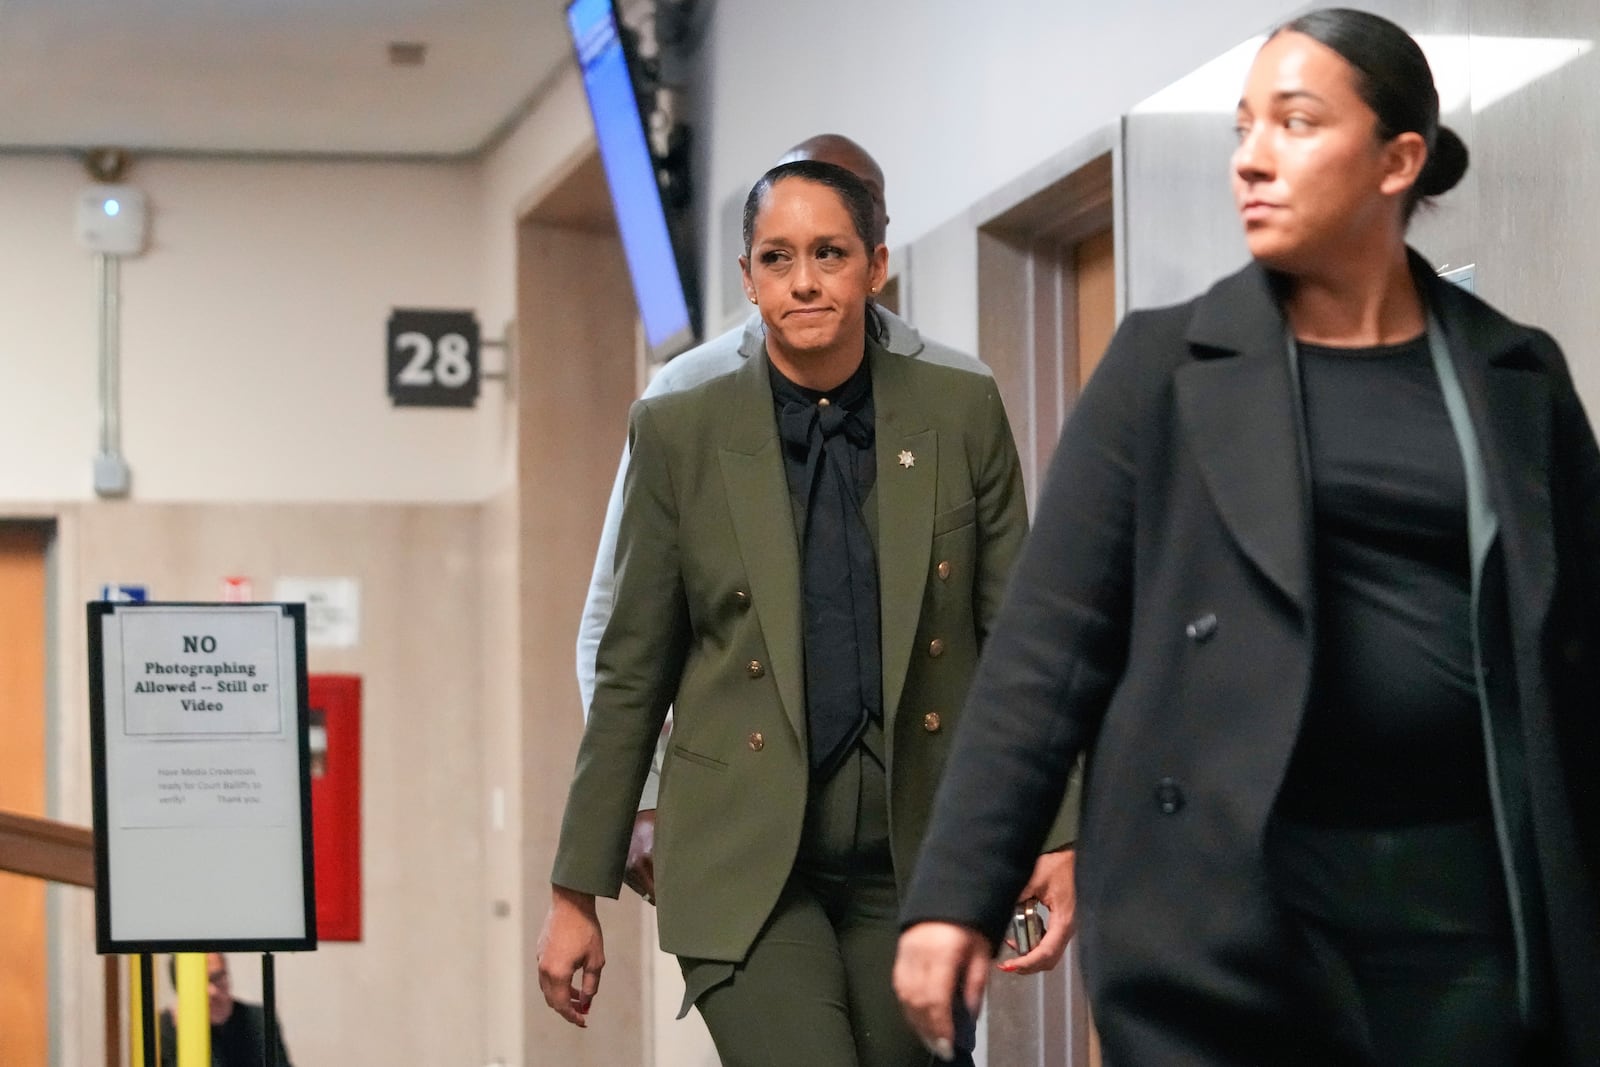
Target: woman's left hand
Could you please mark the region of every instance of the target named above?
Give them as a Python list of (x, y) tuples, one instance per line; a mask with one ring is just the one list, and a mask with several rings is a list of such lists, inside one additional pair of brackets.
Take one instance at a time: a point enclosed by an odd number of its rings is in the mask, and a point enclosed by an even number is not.
[(1036, 900), (1049, 910), (1049, 919), (1044, 935), (1032, 950), (1023, 955), (997, 963), (999, 969), (1012, 974), (1033, 974), (1055, 968), (1063, 958), (1067, 944), (1075, 930), (1075, 851), (1071, 848), (1043, 854), (1039, 857), (1032, 876), (1022, 892), (1020, 901)]

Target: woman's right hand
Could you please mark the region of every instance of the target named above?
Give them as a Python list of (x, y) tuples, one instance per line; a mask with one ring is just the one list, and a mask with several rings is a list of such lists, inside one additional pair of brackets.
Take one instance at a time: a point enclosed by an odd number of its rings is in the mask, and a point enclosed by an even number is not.
[(964, 1003), (969, 1021), (978, 1019), (988, 978), (992, 950), (987, 940), (976, 930), (952, 923), (931, 921), (918, 923), (904, 930), (899, 940), (892, 981), (905, 1017), (924, 1044), (938, 1059), (948, 1062), (954, 1060), (958, 1039), (954, 1009), (958, 999)]
[(560, 886), (552, 886), (552, 900), (538, 943), (538, 971), (540, 988), (548, 1005), (558, 1014), (576, 1026), (587, 1027), (586, 1017), (599, 987), (600, 975), (605, 963), (602, 933), (596, 914), (595, 897)]

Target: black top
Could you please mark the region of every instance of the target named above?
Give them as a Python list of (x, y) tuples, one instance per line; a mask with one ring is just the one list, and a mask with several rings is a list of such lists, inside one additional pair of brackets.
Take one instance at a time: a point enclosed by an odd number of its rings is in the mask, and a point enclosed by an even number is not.
[[(231, 1013), (223, 1022), (210, 1026), (211, 1067), (261, 1067), (265, 1042), (265, 1019), (263, 1006), (235, 1000)], [(175, 1067), (177, 1060), (177, 1044), (175, 1024), (170, 1010), (163, 1010), (159, 1016), (160, 1039), (160, 1059), (162, 1067)], [(281, 1024), (278, 1029), (277, 1058), (274, 1067), (292, 1067), (283, 1042)]]
[(882, 719), (879, 595), (875, 548), (865, 520), (864, 503), (875, 481), (874, 412), (869, 361), (864, 358), (855, 372), (835, 389), (823, 392), (801, 387), (769, 366), (777, 424), (800, 538), (808, 752), (814, 778), (830, 778), (871, 723)]
[(1490, 804), (1471, 638), (1471, 570), (1464, 467), (1425, 336), (1396, 345), (1343, 349), (1301, 343), (1301, 369), (1313, 490), (1317, 624), (1316, 662), (1311, 699), (1279, 801), (1279, 811), (1315, 824), (1369, 827), (1412, 825), (1488, 815)]
[[(875, 410), (873, 402), (869, 359), (864, 360), (844, 383), (831, 390), (817, 390), (794, 383), (769, 363), (769, 380), (772, 387), (776, 417), (781, 421), (788, 405), (838, 404), (869, 429), (875, 427)], [(803, 532), (806, 526), (806, 512), (815, 472), (805, 449), (786, 446), (783, 450), (785, 469), (796, 519), (796, 530)], [(858, 499), (864, 501), (868, 498), (876, 480), (876, 462), (873, 435), (868, 433), (864, 444), (858, 443), (859, 438), (848, 438)]]

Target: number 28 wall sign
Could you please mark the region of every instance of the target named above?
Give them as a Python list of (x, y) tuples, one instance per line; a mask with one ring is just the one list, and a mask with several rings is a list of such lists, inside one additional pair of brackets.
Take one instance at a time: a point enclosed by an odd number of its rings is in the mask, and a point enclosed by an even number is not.
[(479, 392), (481, 373), (479, 325), (471, 311), (396, 309), (387, 322), (387, 390), (394, 406), (474, 407)]

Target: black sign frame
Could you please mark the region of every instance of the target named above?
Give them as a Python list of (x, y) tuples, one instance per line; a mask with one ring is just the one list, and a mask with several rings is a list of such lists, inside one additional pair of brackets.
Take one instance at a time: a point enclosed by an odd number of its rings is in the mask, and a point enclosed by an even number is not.
[[(318, 944), (316, 917), (310, 774), (309, 725), (310, 718), (307, 667), (305, 605), (296, 603), (122, 602), (87, 602), (94, 861), (95, 877), (96, 952), (101, 955), (207, 952), (267, 953), (281, 951), (314, 951)], [(304, 935), (299, 937), (117, 939), (112, 936), (111, 917), (112, 885), (110, 855), (110, 826), (107, 769), (105, 658), (101, 620), (117, 612), (167, 608), (197, 608), (221, 610), (275, 607), (293, 622), (298, 740), (298, 783)]]

